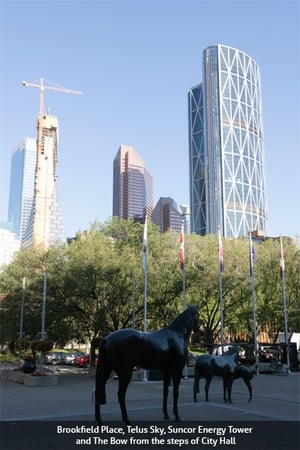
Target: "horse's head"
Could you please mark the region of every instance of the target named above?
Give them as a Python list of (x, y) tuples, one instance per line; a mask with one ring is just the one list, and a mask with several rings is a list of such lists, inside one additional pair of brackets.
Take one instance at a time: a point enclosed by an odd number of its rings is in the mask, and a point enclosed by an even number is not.
[(200, 327), (199, 314), (199, 306), (195, 306), (191, 308), (193, 308), (195, 312), (194, 314), (194, 318), (192, 326), (192, 330), (194, 333), (198, 332)]
[(173, 321), (168, 327), (170, 329), (177, 332), (182, 332), (188, 337), (192, 331), (196, 333), (199, 329), (199, 306), (190, 306), (184, 310), (180, 315), (176, 317)]

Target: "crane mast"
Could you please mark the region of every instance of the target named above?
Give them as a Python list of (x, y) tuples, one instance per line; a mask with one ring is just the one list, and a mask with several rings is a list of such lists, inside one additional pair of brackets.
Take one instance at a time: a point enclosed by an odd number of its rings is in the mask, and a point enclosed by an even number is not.
[(26, 87), (31, 87), (38, 88), (39, 90), (39, 94), (40, 106), (39, 113), (40, 115), (44, 115), (44, 91), (46, 90), (50, 90), (60, 92), (64, 92), (64, 93), (81, 95), (82, 93), (81, 91), (73, 90), (67, 88), (61, 87), (52, 86), (48, 86), (44, 84), (44, 80), (42, 77), (39, 84), (29, 82), (25, 81), (22, 82), (22, 85)]

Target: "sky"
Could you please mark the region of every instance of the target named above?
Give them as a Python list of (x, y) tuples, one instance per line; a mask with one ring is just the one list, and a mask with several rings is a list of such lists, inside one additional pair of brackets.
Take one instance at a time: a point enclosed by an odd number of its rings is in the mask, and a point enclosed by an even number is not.
[(45, 105), (47, 112), (57, 116), (59, 121), (58, 176), (57, 185), (62, 212), (68, 237), (89, 228), (95, 220), (103, 223), (112, 217), (112, 178), (113, 160), (121, 144), (132, 145), (141, 156), (154, 181), (154, 207), (160, 197), (172, 197), (178, 205), (189, 203), (188, 116), (187, 95), (190, 88), (202, 82), (202, 51), (210, 45), (223, 44), (242, 50), (255, 60), (261, 71), (268, 218), (266, 235), (299, 237), (300, 231), (300, 63), (300, 2), (285, 0), (239, 0), (235, 1), (219, 0), (142, 0), (136, 1), (42, 0), (30, 1), (0, 0), (0, 220), (7, 221), (11, 155), (24, 136), (36, 137), (36, 120), (39, 109), (39, 90), (22, 86), (22, 80), (37, 83), (44, 77), (46, 85), (63, 87), (83, 91), (81, 96), (45, 90)]

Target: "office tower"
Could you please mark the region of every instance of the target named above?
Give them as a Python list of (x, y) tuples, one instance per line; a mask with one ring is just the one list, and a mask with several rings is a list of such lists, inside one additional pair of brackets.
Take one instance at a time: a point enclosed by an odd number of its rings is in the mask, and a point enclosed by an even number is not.
[(156, 205), (153, 210), (152, 215), (152, 222), (160, 227), (160, 232), (163, 233), (170, 229), (180, 232), (182, 223), (184, 221), (184, 217), (183, 213), (174, 200), (170, 197), (160, 197)]
[(187, 234), (189, 234), (191, 229), (190, 222), (190, 209), (189, 205), (185, 205), (181, 204), (183, 205), (179, 205), (178, 209), (181, 213), (184, 224), (184, 232)]
[(22, 246), (26, 246), (31, 244), (41, 246), (46, 249), (58, 243), (66, 241), (62, 217), (60, 210), (57, 191), (56, 178), (57, 148), (58, 144), (58, 124), (57, 117), (48, 115), (39, 114), (37, 121), (37, 155), (35, 177), (34, 198), (31, 212), (27, 228), (22, 242)]
[(143, 222), (146, 214), (151, 217), (153, 206), (153, 178), (145, 168), (143, 160), (133, 147), (125, 145), (121, 145), (113, 161), (113, 215), (123, 219), (133, 218), (135, 220)]
[(219, 226), (224, 237), (248, 236), (249, 231), (265, 232), (266, 220), (266, 202), (264, 164), (264, 153), (261, 84), (259, 69), (254, 60), (242, 51), (223, 45), (207, 47), (203, 52), (203, 82), (192, 88), (188, 95), (189, 125), (190, 194), (191, 214), (191, 231), (201, 235), (217, 233)]
[(14, 257), (15, 253), (19, 250), (20, 246), (20, 241), (16, 237), (16, 233), (12, 232), (7, 226), (3, 226), (0, 222), (0, 274), (3, 265), (7, 265), (11, 263)]
[(33, 138), (25, 137), (20, 143), (12, 155), (11, 162), (10, 185), (9, 193), (8, 216), (8, 222), (12, 223), (13, 228), (12, 230), (16, 235), (16, 239), (22, 240), (26, 229), (32, 206), (34, 191), (34, 186), (36, 159), (37, 148), (35, 139)]

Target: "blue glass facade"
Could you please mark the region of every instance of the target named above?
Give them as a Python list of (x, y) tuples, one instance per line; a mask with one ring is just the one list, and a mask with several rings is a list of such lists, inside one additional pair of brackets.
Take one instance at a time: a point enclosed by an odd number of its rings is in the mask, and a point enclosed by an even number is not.
[(16, 235), (17, 239), (22, 240), (27, 226), (32, 206), (34, 193), (34, 185), (37, 149), (35, 138), (24, 138), (12, 155), (11, 162), (10, 185), (9, 194), (8, 217), (8, 222), (13, 223), (13, 231)]
[(253, 59), (239, 50), (221, 45), (206, 48), (203, 53), (203, 82), (191, 89), (188, 95), (189, 123), (190, 194), (191, 208), (191, 231), (201, 235), (217, 233), (219, 226), (224, 237), (248, 236), (249, 231), (265, 231), (266, 221), (266, 205), (261, 90), (259, 69)]

